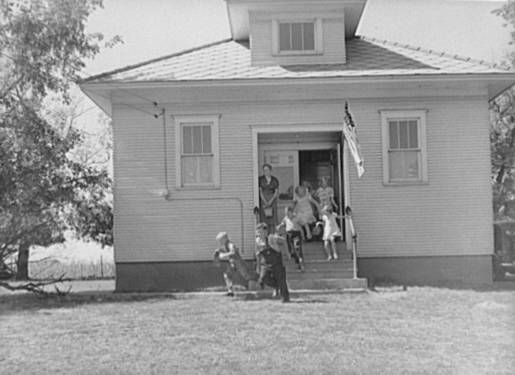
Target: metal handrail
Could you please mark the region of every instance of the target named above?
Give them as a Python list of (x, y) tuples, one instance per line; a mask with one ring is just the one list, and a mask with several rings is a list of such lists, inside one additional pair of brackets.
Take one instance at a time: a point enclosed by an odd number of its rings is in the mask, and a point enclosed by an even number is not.
[(353, 269), (353, 278), (357, 280), (357, 270), (357, 233), (354, 226), (352, 216), (352, 210), (350, 206), (346, 206), (345, 211), (345, 218), (349, 226), (350, 231), (352, 238), (352, 247)]

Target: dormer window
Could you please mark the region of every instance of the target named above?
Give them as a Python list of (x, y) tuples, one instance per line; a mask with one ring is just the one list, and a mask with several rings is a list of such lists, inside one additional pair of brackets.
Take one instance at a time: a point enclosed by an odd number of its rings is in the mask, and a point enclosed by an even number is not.
[(296, 23), (285, 23), (281, 22), (279, 25), (279, 52), (290, 51), (314, 51), (314, 32), (315, 24), (314, 22)]
[(275, 55), (317, 54), (321, 53), (322, 39), (322, 31), (321, 20), (317, 19), (313, 20), (273, 20), (273, 51)]

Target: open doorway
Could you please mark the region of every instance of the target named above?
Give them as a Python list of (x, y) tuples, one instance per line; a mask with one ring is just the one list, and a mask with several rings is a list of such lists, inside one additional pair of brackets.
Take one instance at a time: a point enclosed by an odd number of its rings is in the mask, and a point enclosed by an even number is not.
[[(283, 216), (285, 207), (293, 205), (294, 193), (296, 187), (304, 183), (310, 187), (313, 196), (319, 187), (322, 178), (327, 178), (328, 186), (333, 189), (335, 202), (339, 208), (343, 208), (344, 200), (343, 163), (342, 156), (341, 133), (333, 132), (321, 133), (305, 134), (302, 138), (295, 136), (295, 143), (291, 141), (292, 134), (273, 134), (273, 136), (265, 135), (259, 137), (259, 164), (260, 168), (265, 162), (273, 167), (273, 175), (279, 180), (279, 190), (277, 210), (279, 218)], [(343, 235), (345, 235), (344, 220), (338, 220)], [(320, 215), (314, 206), (315, 215), (320, 219)], [(338, 209), (337, 213), (341, 215), (342, 211)]]
[[(342, 178), (343, 174), (341, 160), (339, 160), (340, 154), (340, 145), (338, 144), (330, 149), (314, 150), (299, 150), (299, 183), (309, 187), (313, 196), (317, 199), (317, 191), (321, 186), (322, 179), (326, 179), (328, 187), (332, 188), (335, 202), (337, 206), (343, 208), (343, 191)], [(344, 220), (338, 220), (344, 241), (345, 235)], [(320, 213), (316, 211), (315, 216), (321, 219)], [(338, 208), (338, 214), (342, 214)]]
[(326, 178), (328, 182), (328, 186), (332, 187), (332, 188), (335, 193), (335, 200), (338, 206), (340, 206), (338, 191), (339, 193), (338, 169), (337, 150), (333, 148), (334, 149), (320, 150), (305, 150), (299, 151), (299, 177), (300, 183), (306, 182), (311, 189), (313, 194), (316, 192), (320, 185), (322, 178)]

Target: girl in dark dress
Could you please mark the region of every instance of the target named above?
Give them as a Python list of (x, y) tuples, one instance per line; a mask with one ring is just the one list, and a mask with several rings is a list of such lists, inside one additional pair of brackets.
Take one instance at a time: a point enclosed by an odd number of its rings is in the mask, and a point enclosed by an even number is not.
[(263, 164), (263, 175), (259, 177), (260, 205), (260, 221), (266, 223), (271, 230), (276, 227), (278, 221), (277, 216), (277, 200), (279, 193), (279, 182), (277, 178), (272, 175), (272, 166), (269, 164)]

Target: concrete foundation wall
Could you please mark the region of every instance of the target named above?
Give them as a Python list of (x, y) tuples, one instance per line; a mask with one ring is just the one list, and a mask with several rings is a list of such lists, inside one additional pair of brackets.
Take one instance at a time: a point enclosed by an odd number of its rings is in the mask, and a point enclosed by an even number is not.
[[(484, 256), (404, 257), (378, 258), (362, 258), (358, 259), (359, 276), (369, 280), (369, 285), (387, 281), (397, 283), (427, 285), (436, 285), (444, 283), (471, 284), (488, 284), (492, 282), (492, 261), (491, 256)], [(197, 262), (154, 262), (116, 263), (116, 292), (189, 291), (224, 285), (223, 276), (224, 267), (216, 268), (211, 261), (201, 261)], [(242, 285), (246, 285), (245, 280), (241, 279), (237, 282)], [(248, 262), (249, 267), (253, 267), (252, 262)], [(324, 278), (322, 273), (319, 278)]]
[[(201, 261), (197, 262), (149, 262), (127, 263), (116, 263), (116, 292), (146, 292), (169, 291), (191, 291), (211, 287), (224, 285), (223, 274), (224, 267), (215, 267), (211, 261)], [(242, 285), (246, 285), (245, 280), (241, 279), (237, 282)], [(249, 267), (253, 266), (249, 261)]]
[(492, 283), (493, 279), (492, 272), (492, 257), (488, 255), (477, 255), (475, 256), (410, 257), (372, 258), (358, 258), (358, 264), (359, 276), (369, 278), (369, 285), (385, 282), (426, 285), (436, 285), (444, 283), (473, 284), (487, 284)]

